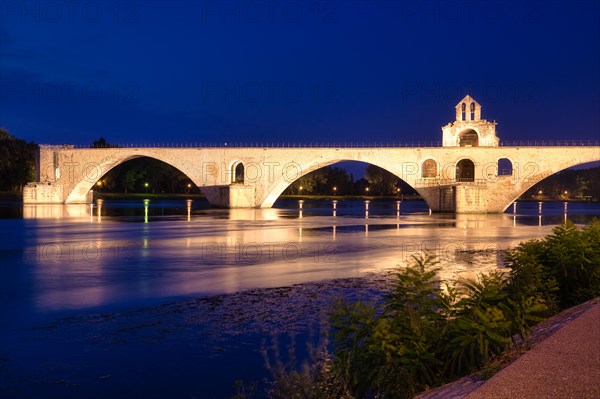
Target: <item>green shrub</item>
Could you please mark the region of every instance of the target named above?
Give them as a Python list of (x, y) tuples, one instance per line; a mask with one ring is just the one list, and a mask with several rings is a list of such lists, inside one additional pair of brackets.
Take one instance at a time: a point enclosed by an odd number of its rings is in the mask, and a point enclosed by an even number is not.
[(509, 290), (512, 298), (521, 298), (534, 297), (538, 303), (544, 303), (548, 308), (548, 313), (553, 313), (559, 309), (575, 305), (600, 295), (600, 223), (599, 219), (594, 219), (589, 225), (580, 230), (570, 221), (562, 224), (553, 229), (553, 233), (543, 240), (523, 243), (507, 253), (507, 265), (511, 270), (510, 285)]
[(337, 300), (330, 315), (332, 356), (298, 370), (285, 370), (276, 377), (280, 388), (271, 391), (271, 397), (343, 398), (410, 398), (420, 391), (479, 369), (488, 375), (499, 369), (506, 358), (507, 349), (517, 353), (534, 325), (564, 307), (573, 305), (600, 295), (600, 220), (595, 220), (581, 230), (569, 222), (556, 227), (548, 238), (522, 243), (507, 253), (506, 262), (510, 272), (506, 274), (498, 272), (478, 276), (478, 280), (460, 280), (443, 288), (437, 276), (439, 270), (433, 257), (429, 255), (415, 257), (406, 269), (398, 271), (388, 293), (381, 304)]
[(502, 305), (506, 298), (507, 294), (504, 289), (505, 283), (500, 273), (492, 273), (488, 275), (480, 275), (478, 281), (462, 280), (457, 281), (458, 291), (461, 298), (454, 304), (454, 311), (455, 317), (451, 320), (445, 349), (443, 354), (446, 361), (446, 370), (452, 375), (461, 375), (474, 371), (490, 361), (495, 356), (505, 350), (510, 342), (511, 328), (511, 322), (507, 316), (507, 307)]
[(438, 269), (432, 256), (414, 257), (414, 263), (397, 274), (391, 290), (381, 307), (371, 304), (338, 302), (332, 315), (332, 335), (336, 370), (357, 397), (410, 397), (422, 390), (439, 383), (442, 363), (438, 356), (445, 323), (440, 311), (444, 306), (439, 281), (436, 277)]

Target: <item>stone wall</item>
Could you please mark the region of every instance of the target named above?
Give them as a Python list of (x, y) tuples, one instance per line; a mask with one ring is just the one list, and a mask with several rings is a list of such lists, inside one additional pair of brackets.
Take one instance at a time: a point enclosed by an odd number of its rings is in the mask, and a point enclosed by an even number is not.
[[(433, 210), (464, 212), (501, 212), (522, 193), (547, 176), (574, 165), (600, 160), (600, 147), (444, 147), (422, 148), (130, 148), (78, 149), (52, 146), (40, 148), (40, 176), (47, 180), (24, 188), (24, 200), (29, 202), (84, 203), (91, 201), (90, 191), (98, 180), (112, 168), (133, 158), (145, 156), (160, 160), (178, 169), (202, 190), (213, 205), (228, 207), (269, 207), (292, 182), (311, 171), (342, 161), (359, 161), (379, 166), (393, 173), (420, 192)], [(470, 159), (475, 165), (474, 181), (468, 183), (456, 182), (456, 164), (463, 159)], [(241, 161), (245, 168), (245, 182), (232, 184), (231, 168)], [(498, 176), (497, 166), (499, 158), (507, 158), (512, 162), (513, 174), (508, 176)], [(434, 160), (438, 166), (436, 176), (422, 178), (422, 164), (429, 159)]]
[(255, 192), (255, 188), (251, 186), (240, 184), (230, 184), (232, 185), (208, 186), (204, 186), (202, 189), (203, 194), (205, 195), (212, 206), (224, 208), (256, 208)]
[(61, 184), (52, 183), (48, 182), (44, 183), (28, 183), (23, 189), (23, 200), (24, 204), (43, 204), (60, 203), (64, 202), (62, 186)]

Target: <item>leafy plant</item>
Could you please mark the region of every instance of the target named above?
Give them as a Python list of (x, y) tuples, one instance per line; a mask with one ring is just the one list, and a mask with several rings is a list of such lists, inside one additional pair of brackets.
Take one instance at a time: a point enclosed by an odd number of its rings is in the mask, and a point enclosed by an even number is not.
[(453, 375), (461, 375), (475, 370), (488, 363), (492, 358), (506, 349), (510, 341), (511, 324), (502, 305), (507, 295), (504, 291), (505, 282), (502, 275), (498, 272), (487, 275), (480, 275), (478, 281), (460, 280), (457, 283), (459, 294), (461, 298), (454, 306), (454, 312), (456, 316), (452, 321), (448, 333), (448, 338), (444, 352), (448, 372)]
[(569, 222), (557, 227), (545, 239), (526, 242), (509, 251), (506, 258), (509, 273), (495, 272), (481, 275), (475, 280), (461, 280), (443, 287), (437, 276), (439, 269), (434, 258), (429, 255), (413, 257), (411, 264), (405, 269), (398, 271), (388, 293), (380, 304), (337, 300), (330, 315), (332, 357), (323, 346), (321, 357), (300, 369), (281, 368), (275, 383), (279, 390), (271, 392), (271, 397), (343, 398), (410, 398), (420, 391), (462, 375), (479, 370), (486, 376), (497, 371), (507, 359), (519, 353), (534, 325), (564, 307), (573, 305), (600, 295), (600, 220), (594, 220), (581, 230)]
[(597, 218), (580, 231), (570, 220), (554, 228), (552, 234), (540, 241), (531, 241), (520, 245), (508, 253), (507, 259), (511, 274), (510, 292), (513, 298), (533, 296), (545, 303), (550, 312), (579, 303), (600, 295), (600, 222)]
[(371, 304), (338, 302), (332, 317), (334, 358), (337, 371), (357, 397), (408, 397), (439, 382), (439, 374), (442, 364), (438, 356), (441, 338), (444, 334), (445, 326), (441, 311), (445, 303), (442, 299), (440, 283), (436, 276), (438, 269), (432, 255), (413, 257), (413, 264), (396, 274), (396, 278), (383, 306), (379, 307)]
[(278, 341), (274, 336), (271, 350), (264, 349), (263, 354), (267, 368), (271, 374), (267, 394), (270, 399), (353, 399), (344, 383), (333, 370), (333, 361), (327, 349), (327, 339), (322, 339), (315, 345), (307, 344), (308, 354), (308, 359), (298, 366), (295, 351), (295, 341), (293, 337), (288, 347), (288, 352), (285, 362), (281, 354)]

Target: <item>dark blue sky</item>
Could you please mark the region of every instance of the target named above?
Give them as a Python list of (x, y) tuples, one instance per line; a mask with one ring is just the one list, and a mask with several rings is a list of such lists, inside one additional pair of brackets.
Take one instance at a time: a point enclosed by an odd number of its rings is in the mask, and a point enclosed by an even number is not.
[(600, 139), (600, 6), (598, 1), (501, 2), (299, 1), (169, 1), (97, 1), (77, 2), (0, 1), (0, 124), (14, 135), (40, 143), (65, 143), (88, 144), (100, 136), (117, 143), (170, 142), (250, 142), (383, 141), (387, 142), (440, 141), (441, 126), (454, 119), (453, 106), (468, 92), (482, 104), (484, 118), (497, 121), (500, 140), (539, 139)]

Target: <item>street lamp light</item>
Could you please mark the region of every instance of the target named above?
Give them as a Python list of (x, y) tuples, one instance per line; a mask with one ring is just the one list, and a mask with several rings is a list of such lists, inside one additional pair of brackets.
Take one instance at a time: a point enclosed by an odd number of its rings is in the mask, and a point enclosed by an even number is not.
[(144, 183), (145, 189), (145, 191), (147, 194), (148, 190), (149, 183), (145, 182), (147, 183)]
[(334, 197), (336, 195), (337, 187), (335, 186), (333, 187)]
[(302, 195), (303, 186), (301, 186), (303, 185), (299, 186), (299, 194)]

